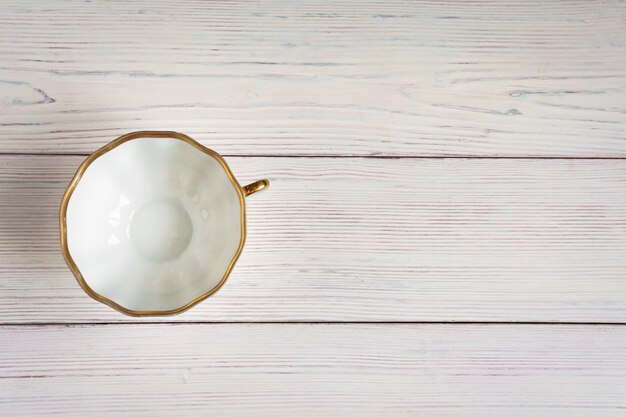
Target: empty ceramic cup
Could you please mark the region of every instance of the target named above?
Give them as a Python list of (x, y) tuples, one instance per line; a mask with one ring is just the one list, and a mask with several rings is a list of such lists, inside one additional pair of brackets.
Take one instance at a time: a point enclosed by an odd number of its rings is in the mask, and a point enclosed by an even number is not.
[(244, 187), (240, 186), (222, 157), (185, 135), (174, 132), (155, 132), (143, 131), (124, 135), (90, 155), (79, 168), (63, 197), (60, 212), (60, 227), (62, 251), (66, 261), (81, 286), (91, 297), (129, 315), (164, 315), (180, 313), (217, 291), (223, 285), (242, 250), (246, 236), (245, 197), (268, 187), (269, 180), (260, 180)]

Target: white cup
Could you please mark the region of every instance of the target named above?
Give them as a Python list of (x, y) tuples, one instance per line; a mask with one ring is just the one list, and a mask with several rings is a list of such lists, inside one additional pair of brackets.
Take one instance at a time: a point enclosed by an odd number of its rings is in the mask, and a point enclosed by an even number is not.
[(185, 135), (174, 132), (141, 131), (124, 135), (90, 155), (78, 169), (63, 197), (60, 210), (60, 230), (63, 255), (81, 287), (93, 298), (129, 315), (136, 316), (176, 314), (186, 310), (217, 291), (225, 282), (243, 248), (246, 236), (245, 197), (268, 187), (270, 182), (266, 179), (241, 187), (221, 156)]

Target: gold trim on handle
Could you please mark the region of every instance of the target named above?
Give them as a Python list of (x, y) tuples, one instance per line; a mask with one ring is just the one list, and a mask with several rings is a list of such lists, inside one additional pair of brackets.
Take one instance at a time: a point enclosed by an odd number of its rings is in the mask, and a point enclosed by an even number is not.
[[(62, 199), (59, 214), (61, 248), (65, 260), (82, 289), (92, 298), (107, 305), (120, 312), (130, 316), (161, 316), (178, 314), (187, 310), (216, 292), (223, 286), (242, 251), (246, 237), (246, 223), (245, 196), (269, 187), (269, 180), (258, 181), (245, 187), (241, 187), (224, 159), (217, 152), (205, 147), (188, 136), (181, 133), (168, 131), (139, 131), (127, 134), (120, 137), (92, 153), (79, 167), (71, 181)], [(132, 310), (124, 307), (91, 289), (80, 272), (69, 251), (67, 239), (67, 229), (66, 218), (68, 203), (79, 181), (86, 170), (97, 158), (130, 140), (146, 137), (169, 138), (181, 140), (212, 157), (221, 165), (236, 191), (240, 202), (241, 210), (240, 222), (241, 226), (241, 237), (239, 246), (224, 275), (215, 287), (181, 307), (172, 310), (156, 311), (148, 311)], [(249, 189), (252, 185), (254, 189)]]
[(243, 187), (244, 196), (247, 197), (255, 193), (263, 190), (269, 187), (271, 182), (267, 179), (263, 179), (247, 185)]

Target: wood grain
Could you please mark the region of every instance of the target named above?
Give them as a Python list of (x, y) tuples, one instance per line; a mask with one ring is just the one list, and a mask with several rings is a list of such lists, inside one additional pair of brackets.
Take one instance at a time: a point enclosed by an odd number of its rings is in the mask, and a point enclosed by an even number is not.
[(585, 326), (351, 325), (129, 325), (73, 327), (5, 327), (0, 330), (0, 413), (9, 416), (63, 415), (67, 417), (93, 415), (124, 416), (235, 416), (250, 415), (273, 416), (411, 416), (420, 415), (458, 417), (586, 416), (623, 417), (626, 404), (626, 327)]
[(132, 130), (180, 130), (229, 155), (583, 156), (626, 157), (626, 7), (622, 1), (586, 2), (503, 1), (449, 2), (310, 1), (224, 2), (184, 1), (171, 2), (141, 1), (107, 2), (69, 1), (23, 2), (5, 0), (0, 15), (0, 152), (86, 153)]
[[(172, 321), (545, 321), (626, 322), (626, 160), (383, 159), (359, 158), (249, 158), (227, 158), (236, 175), (243, 183), (267, 176), (273, 183), (269, 190), (248, 199), (249, 232), (246, 247), (228, 283), (218, 294), (183, 315), (163, 320)], [(57, 220), (59, 200), (82, 156), (4, 156), (0, 158), (0, 323), (121, 321), (130, 319), (86, 297), (61, 259)]]
[[(626, 411), (626, 325), (626, 291), (626, 4), (622, 1), (359, 1), (132, 1), (49, 0), (45, 2), (0, 1), (0, 416), (254, 416), (623, 417)], [(130, 319), (87, 297), (64, 264), (59, 250), (57, 211), (64, 190), (83, 155), (133, 129), (183, 131), (226, 156), (241, 183), (269, 176), (272, 188), (248, 200), (249, 241), (229, 281), (219, 293), (182, 315), (166, 318)]]

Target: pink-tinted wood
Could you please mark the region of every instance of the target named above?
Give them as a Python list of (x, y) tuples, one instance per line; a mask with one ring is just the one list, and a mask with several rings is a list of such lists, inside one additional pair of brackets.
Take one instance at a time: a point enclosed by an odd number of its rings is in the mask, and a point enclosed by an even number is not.
[[(524, 321), (626, 322), (626, 160), (377, 159), (347, 158), (227, 158), (234, 173), (243, 183), (267, 176), (272, 182), (270, 189), (247, 199), (248, 235), (246, 246), (228, 282), (217, 294), (186, 313), (164, 321)], [(0, 283), (0, 323), (134, 321), (88, 298), (78, 286), (60, 255), (57, 219), (60, 198), (81, 157), (51, 156), (0, 156)]]
[(0, 327), (0, 415), (84, 417), (103, 414), (124, 417), (269, 415), (274, 416), (401, 416), (432, 415), (444, 417), (523, 417), (586, 416), (622, 417), (626, 402), (626, 327), (605, 326), (477, 325), (261, 325), (240, 324), (220, 325), (134, 325), (94, 326)]
[(576, 156), (626, 156), (626, 35), (624, 2), (547, 1), (359, 1), (329, 1), (209, 2), (197, 0), (166, 2), (139, 0), (111, 3), (80, 0), (33, 2), (4, 0), (0, 17), (0, 152), (85, 153), (133, 130), (180, 130), (228, 154), (251, 155)]

